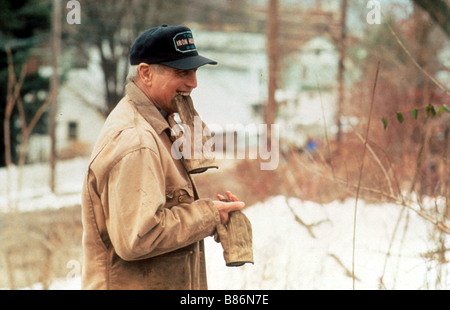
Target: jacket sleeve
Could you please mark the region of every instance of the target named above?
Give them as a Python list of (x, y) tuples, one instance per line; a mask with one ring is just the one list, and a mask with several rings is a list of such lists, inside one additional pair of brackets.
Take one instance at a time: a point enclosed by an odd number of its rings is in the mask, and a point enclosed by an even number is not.
[(165, 207), (166, 202), (165, 179), (158, 155), (149, 148), (140, 148), (129, 153), (116, 163), (109, 174), (108, 185), (107, 209), (106, 223), (111, 241), (118, 255), (125, 260), (135, 260), (148, 258), (179, 249), (213, 234), (216, 225), (221, 221), (217, 210), (210, 199), (201, 199), (188, 203), (181, 203), (169, 208)]

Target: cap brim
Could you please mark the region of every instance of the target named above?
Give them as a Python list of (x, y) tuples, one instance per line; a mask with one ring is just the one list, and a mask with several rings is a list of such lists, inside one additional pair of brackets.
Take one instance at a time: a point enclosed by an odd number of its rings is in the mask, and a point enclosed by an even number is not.
[(195, 69), (206, 64), (217, 65), (217, 62), (215, 61), (199, 55), (195, 55), (197, 56), (188, 57), (183, 59), (174, 60), (174, 61), (163, 62), (159, 63), (173, 68), (174, 68), (182, 70), (190, 70)]

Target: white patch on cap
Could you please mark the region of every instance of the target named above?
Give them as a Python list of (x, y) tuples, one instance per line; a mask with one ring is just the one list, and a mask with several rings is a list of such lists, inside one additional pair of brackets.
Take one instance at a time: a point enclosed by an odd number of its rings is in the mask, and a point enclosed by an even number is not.
[(176, 50), (182, 53), (196, 51), (196, 48), (194, 42), (193, 36), (191, 31), (187, 31), (176, 34), (173, 38), (174, 45)]

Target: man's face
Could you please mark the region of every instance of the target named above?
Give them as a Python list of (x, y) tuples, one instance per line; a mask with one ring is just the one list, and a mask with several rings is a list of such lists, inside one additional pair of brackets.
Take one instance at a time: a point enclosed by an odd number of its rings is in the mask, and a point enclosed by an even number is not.
[(178, 111), (174, 102), (174, 98), (178, 95), (189, 96), (193, 89), (197, 88), (196, 69), (190, 70), (180, 70), (165, 66), (160, 66), (161, 70), (153, 70), (152, 84), (149, 95), (154, 104), (168, 113), (173, 113)]

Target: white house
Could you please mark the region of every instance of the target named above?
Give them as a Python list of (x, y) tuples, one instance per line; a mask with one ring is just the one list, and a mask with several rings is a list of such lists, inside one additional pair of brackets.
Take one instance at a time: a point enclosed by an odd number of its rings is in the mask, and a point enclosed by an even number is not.
[[(105, 119), (95, 108), (104, 105), (104, 97), (103, 78), (99, 63), (99, 55), (91, 50), (90, 60), (86, 68), (71, 68), (59, 89), (57, 98), (58, 104), (56, 119), (56, 148), (60, 157), (85, 156), (90, 152), (96, 140)], [(49, 159), (50, 139), (48, 135), (32, 135), (29, 144), (28, 162), (43, 161)], [(47, 67), (41, 68), (43, 76), (51, 74), (51, 69)], [(73, 57), (71, 53), (70, 56), (64, 54), (61, 60), (62, 66), (64, 66), (65, 57)]]
[(285, 61), (285, 65), (283, 89), (281, 95), (285, 98), (280, 98), (282, 103), (280, 108), (278, 122), (284, 125), (282, 135), (288, 142), (298, 146), (303, 145), (309, 137), (323, 137), (325, 130), (329, 132), (333, 132), (337, 89), (337, 64), (339, 55), (335, 47), (328, 39), (321, 37), (315, 37), (304, 44), (301, 49), (289, 56)]

